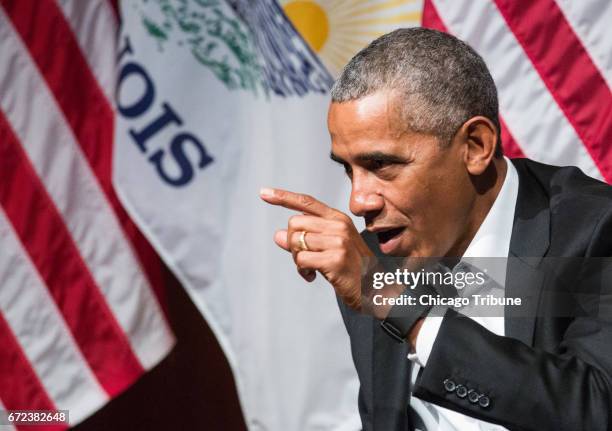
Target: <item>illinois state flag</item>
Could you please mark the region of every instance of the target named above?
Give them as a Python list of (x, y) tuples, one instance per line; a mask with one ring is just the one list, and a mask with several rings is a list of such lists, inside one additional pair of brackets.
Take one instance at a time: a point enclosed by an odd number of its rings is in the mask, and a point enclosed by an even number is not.
[(350, 185), (329, 159), (330, 142), (325, 123), (329, 93), (335, 75), (356, 51), (376, 37), (397, 27), (419, 24), (420, 3), (395, 1), (331, 2), (218, 0), (157, 1), (125, 1), (121, 6), (123, 23), (119, 41), (118, 60), (116, 149), (114, 155), (114, 181), (122, 202), (190, 294), (218, 338), (234, 373), (243, 410), (250, 430), (360, 429), (357, 407), (358, 383), (350, 355), (349, 344), (332, 289), (322, 280), (308, 285), (297, 273), (290, 257), (272, 243), (273, 232), (286, 224), (289, 213), (264, 205), (258, 197), (261, 186), (273, 186), (308, 193), (346, 212)]

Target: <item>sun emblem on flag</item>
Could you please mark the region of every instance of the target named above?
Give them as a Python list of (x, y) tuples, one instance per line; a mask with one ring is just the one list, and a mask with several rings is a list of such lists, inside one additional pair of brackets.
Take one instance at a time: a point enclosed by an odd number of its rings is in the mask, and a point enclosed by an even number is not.
[(396, 28), (418, 25), (421, 14), (419, 0), (175, 0), (142, 0), (130, 4), (140, 13), (145, 32), (155, 40), (161, 53), (169, 43), (172, 48), (182, 50), (208, 70), (230, 90), (248, 90), (256, 94), (274, 95), (282, 97), (304, 96), (310, 93), (326, 94), (331, 87), (334, 78), (353, 55), (375, 38)]
[(316, 54), (320, 57), (327, 68), (333, 76), (337, 76), (340, 71), (355, 54), (374, 39), (397, 28), (420, 25), (422, 3), (416, 0), (280, 0), (283, 10), (296, 29)]

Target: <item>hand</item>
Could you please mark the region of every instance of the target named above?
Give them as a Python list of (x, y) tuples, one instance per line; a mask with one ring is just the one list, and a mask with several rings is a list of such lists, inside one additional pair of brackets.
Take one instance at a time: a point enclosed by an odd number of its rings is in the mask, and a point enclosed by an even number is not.
[[(274, 240), (278, 246), (292, 253), (294, 261), (301, 275), (308, 281), (313, 281), (316, 276), (315, 270), (320, 272), (333, 287), (340, 298), (351, 308), (361, 309), (361, 286), (362, 272), (365, 264), (374, 260), (373, 254), (361, 237), (349, 216), (324, 204), (310, 196), (277, 189), (262, 189), (259, 194), (263, 200), (271, 204), (302, 212), (302, 215), (294, 215), (289, 220), (287, 229), (280, 230), (275, 233)], [(309, 250), (303, 249), (300, 243), (301, 232), (306, 232), (304, 240)]]

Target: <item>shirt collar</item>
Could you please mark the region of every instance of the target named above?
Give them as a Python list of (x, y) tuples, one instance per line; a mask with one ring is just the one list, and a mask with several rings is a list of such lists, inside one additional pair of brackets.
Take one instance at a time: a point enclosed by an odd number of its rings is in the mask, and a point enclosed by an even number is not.
[(509, 159), (504, 157), (505, 162), (507, 166), (507, 171), (501, 188), (491, 208), (465, 252), (463, 258), (488, 257), (508, 257), (516, 204), (518, 193), (518, 175), (516, 169)]
[(464, 262), (485, 270), (490, 277), (501, 287), (505, 287), (506, 265), (509, 252), (519, 185), (518, 174), (510, 160), (504, 157), (507, 169), (503, 184), (491, 208), (465, 252), (462, 258)]

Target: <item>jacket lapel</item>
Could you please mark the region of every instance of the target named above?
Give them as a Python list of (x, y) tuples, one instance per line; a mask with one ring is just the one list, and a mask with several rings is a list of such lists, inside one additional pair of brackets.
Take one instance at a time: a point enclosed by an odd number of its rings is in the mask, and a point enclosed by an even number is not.
[(374, 319), (372, 360), (373, 370), (373, 392), (374, 414), (373, 421), (375, 430), (405, 430), (410, 429), (408, 422), (409, 418), (406, 414), (409, 406), (411, 373), (412, 363), (407, 359), (408, 347), (407, 343), (400, 344), (391, 339), (380, 327), (380, 323)]
[(542, 186), (535, 178), (521, 159), (513, 161), (519, 175), (519, 187), (514, 222), (510, 244), (505, 293), (507, 297), (517, 297), (522, 299), (522, 306), (506, 306), (504, 310), (505, 320), (505, 335), (522, 341), (528, 345), (532, 345), (535, 325), (535, 317), (544, 280), (543, 272), (540, 268), (543, 258), (548, 250), (550, 243), (550, 213), (549, 200)]
[[(382, 329), (377, 319), (370, 317), (370, 325), (367, 332), (362, 330), (362, 336), (365, 336), (370, 350), (364, 353), (370, 356), (372, 393), (363, 395), (370, 398), (365, 401), (373, 406), (371, 421), (374, 430), (405, 430), (414, 428), (409, 424), (410, 419), (406, 413), (409, 407), (412, 362), (407, 359), (408, 351), (408, 345), (404, 343), (400, 344), (390, 338)], [(381, 253), (376, 235), (366, 232), (362, 232), (362, 236), (367, 245), (383, 263), (388, 261), (388, 257)], [(386, 270), (391, 270), (391, 267), (386, 267)]]

